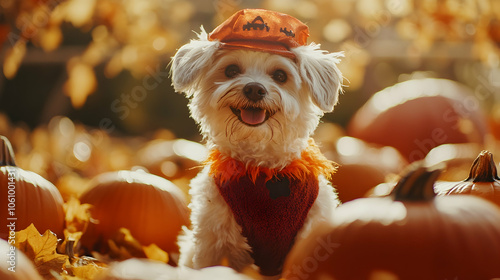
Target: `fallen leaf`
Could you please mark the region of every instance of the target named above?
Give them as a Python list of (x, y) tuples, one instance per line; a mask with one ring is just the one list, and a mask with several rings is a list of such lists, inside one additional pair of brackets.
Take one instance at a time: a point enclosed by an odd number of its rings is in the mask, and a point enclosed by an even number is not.
[(48, 229), (42, 236), (38, 231), (35, 226), (32, 224), (25, 229), (17, 232), (16, 233), (16, 247), (25, 253), (28, 258), (33, 261), (38, 272), (46, 279), (54, 279), (50, 271), (54, 271), (60, 274), (63, 272), (63, 266), (68, 260), (68, 256), (59, 254), (55, 251), (58, 243), (57, 236)]
[(106, 269), (106, 265), (100, 262), (96, 259), (84, 256), (80, 258), (76, 258), (72, 265), (67, 265), (65, 269), (70, 277), (76, 277), (76, 279), (89, 280), (95, 279), (95, 277), (105, 269)]
[(49, 26), (46, 28), (40, 29), (38, 38), (39, 36), (40, 45), (44, 51), (48, 52), (53, 51), (59, 47), (62, 41), (63, 37), (62, 32), (59, 26), (58, 26), (52, 25), (54, 26)]
[(10, 79), (14, 78), (17, 72), (26, 53), (26, 40), (21, 38), (17, 41), (13, 47), (6, 52), (5, 59), (3, 65), (3, 71), (6, 78)]
[(64, 87), (66, 94), (68, 94), (71, 100), (71, 102), (74, 108), (81, 108), (84, 104), (88, 96), (96, 90), (97, 81), (92, 67), (84, 63), (80, 62), (73, 63), (71, 60), (68, 64), (68, 70), (69, 78)]
[(91, 21), (94, 14), (94, 10), (96, 5), (96, 0), (72, 0), (65, 3), (64, 8), (65, 8), (66, 20), (70, 22), (77, 27), (81, 27)]
[(74, 197), (70, 197), (68, 201), (63, 205), (65, 213), (66, 213), (65, 218), (66, 228), (69, 234), (70, 233), (85, 232), (90, 220), (89, 210), (91, 206), (90, 204), (81, 204), (79, 200)]
[(34, 263), (36, 268), (41, 275), (46, 279), (52, 279), (52, 277), (47, 277), (51, 275), (51, 271), (55, 271), (55, 272), (60, 274), (63, 272), (63, 268), (64, 264), (68, 261), (68, 257), (65, 255), (58, 254), (54, 251), (49, 254), (46, 254), (42, 256), (35, 258)]
[(119, 260), (123, 260), (128, 259), (134, 257), (141, 258), (145, 258), (146, 256), (142, 246), (132, 235), (128, 229), (124, 228), (120, 228), (114, 235), (111, 239), (108, 240), (109, 250), (110, 250), (109, 255), (114, 259)]
[(168, 253), (164, 251), (155, 244), (151, 244), (148, 246), (144, 246), (142, 247), (147, 258), (152, 260), (156, 260), (161, 262), (168, 263), (169, 259)]

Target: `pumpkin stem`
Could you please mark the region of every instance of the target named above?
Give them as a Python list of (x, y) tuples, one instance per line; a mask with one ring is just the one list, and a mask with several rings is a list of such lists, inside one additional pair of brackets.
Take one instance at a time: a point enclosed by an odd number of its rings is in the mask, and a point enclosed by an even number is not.
[(16, 166), (14, 154), (10, 141), (4, 136), (0, 135), (0, 143), (1, 147), (0, 154), (0, 166)]
[(421, 163), (417, 163), (410, 166), (409, 170), (400, 180), (396, 185), (391, 193), (391, 195), (395, 201), (425, 201), (432, 200), (436, 195), (434, 191), (434, 184), (442, 170), (441, 166), (429, 167), (424, 167)]
[(500, 180), (497, 174), (497, 169), (491, 152), (483, 150), (474, 161), (470, 169), (469, 177), (464, 181), (481, 182), (493, 182), (496, 180)]

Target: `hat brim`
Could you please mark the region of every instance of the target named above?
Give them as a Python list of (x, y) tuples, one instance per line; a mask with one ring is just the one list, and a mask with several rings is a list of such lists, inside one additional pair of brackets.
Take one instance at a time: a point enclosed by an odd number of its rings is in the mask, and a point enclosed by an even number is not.
[(295, 60), (296, 58), (295, 54), (291, 51), (285, 46), (279, 43), (275, 43), (264, 41), (254, 40), (250, 41), (250, 40), (246, 41), (240, 40), (242, 41), (234, 41), (224, 42), (219, 46), (223, 49), (229, 49), (233, 50), (242, 49), (256, 51), (266, 52), (283, 56)]

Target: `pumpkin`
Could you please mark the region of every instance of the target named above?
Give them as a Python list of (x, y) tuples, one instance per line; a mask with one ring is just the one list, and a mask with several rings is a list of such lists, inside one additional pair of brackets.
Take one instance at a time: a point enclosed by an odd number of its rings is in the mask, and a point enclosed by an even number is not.
[(435, 196), (433, 185), (441, 170), (412, 165), (411, 170), (398, 183), (389, 197), (362, 198), (343, 204), (335, 210), (330, 224), (324, 224), (305, 239), (293, 248), (285, 263), (284, 279), (334, 279), (339, 280), (354, 279), (358, 280), (369, 279), (488, 279), (500, 276), (500, 209), (489, 201), (473, 196)]
[(331, 159), (338, 163), (339, 167), (332, 179), (332, 183), (338, 192), (338, 196), (341, 202), (345, 202), (359, 198), (364, 197), (368, 191), (378, 184), (385, 182), (387, 177), (391, 177), (399, 173), (407, 163), (397, 150), (391, 147), (380, 147), (369, 144), (359, 139), (351, 137), (340, 137), (336, 143), (336, 152), (337, 156)]
[(487, 130), (486, 117), (480, 108), (479, 104), (470, 105), (471, 100), (476, 101), (473, 96), (473, 92), (464, 86), (453, 81), (441, 79), (422, 79), (407, 81), (394, 85), (376, 93), (355, 113), (348, 125), (347, 130), (348, 135), (373, 143), (385, 146), (392, 146), (399, 150), (408, 161), (412, 162), (423, 159), (430, 150), (439, 145), (449, 143), (484, 143)]
[(35, 268), (33, 264), (24, 253), (15, 247), (4, 240), (0, 239), (0, 279), (5, 280), (42, 280), (42, 278)]
[(155, 244), (163, 250), (170, 253), (178, 253), (177, 238), (182, 226), (189, 224), (189, 213), (184, 195), (178, 187), (169, 181), (161, 177), (141, 171), (118, 171), (100, 174), (92, 180), (89, 187), (80, 197), (81, 203), (91, 204), (90, 215), (95, 222), (90, 223), (88, 228), (82, 237), (82, 244), (92, 250), (102, 251), (100, 246), (105, 245), (108, 239), (112, 239), (120, 228), (127, 228), (135, 239), (143, 245)]
[(63, 237), (64, 219), (63, 200), (58, 190), (53, 184), (34, 172), (24, 170), (16, 166), (14, 154), (9, 140), (5, 136), (0, 136), (0, 187), (4, 200), (0, 214), (0, 219), (8, 224), (12, 224), (11, 227), (4, 226), (0, 227), (0, 238), (7, 239), (11, 230), (16, 231), (23, 230), (33, 223), (39, 232), (50, 230), (60, 237)]
[(444, 164), (446, 167), (440, 175), (438, 180), (443, 181), (459, 181), (467, 177), (470, 171), (470, 165), (482, 150), (483, 146), (476, 143), (461, 143), (457, 144), (443, 144), (432, 149), (426, 156), (424, 160), (427, 166), (431, 166), (439, 164)]
[(136, 155), (139, 165), (144, 167), (151, 173), (170, 180), (182, 189), (188, 195), (190, 181), (197, 175), (200, 170), (201, 164), (207, 158), (208, 154), (207, 148), (203, 145), (199, 143), (182, 139), (169, 140), (161, 139), (154, 139), (148, 143), (138, 151)]
[(158, 139), (149, 142), (142, 148), (138, 151), (137, 156), (139, 164), (147, 168), (151, 173), (171, 180), (186, 177), (192, 178), (200, 171), (195, 167), (199, 167), (202, 161), (206, 159), (208, 154), (207, 149), (204, 145), (183, 139), (169, 140), (162, 140)]
[(348, 163), (350, 164), (340, 164), (332, 179), (332, 183), (337, 191), (339, 200), (343, 203), (359, 198), (364, 197), (365, 193), (375, 186), (385, 181), (385, 176), (384, 172), (372, 165), (364, 164)]
[(439, 182), (436, 186), (437, 195), (443, 195), (466, 194), (478, 196), (485, 198), (500, 206), (500, 178), (498, 177), (497, 170), (492, 154), (488, 151), (484, 150), (477, 157), (472, 164), (468, 178), (460, 182)]

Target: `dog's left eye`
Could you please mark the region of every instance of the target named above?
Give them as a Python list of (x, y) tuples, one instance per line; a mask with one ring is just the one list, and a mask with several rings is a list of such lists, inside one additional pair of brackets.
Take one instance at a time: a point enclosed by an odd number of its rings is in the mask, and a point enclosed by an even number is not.
[(282, 70), (276, 70), (272, 75), (272, 77), (275, 81), (279, 83), (283, 83), (286, 82), (287, 78), (287, 74)]

